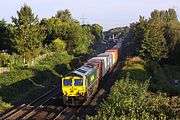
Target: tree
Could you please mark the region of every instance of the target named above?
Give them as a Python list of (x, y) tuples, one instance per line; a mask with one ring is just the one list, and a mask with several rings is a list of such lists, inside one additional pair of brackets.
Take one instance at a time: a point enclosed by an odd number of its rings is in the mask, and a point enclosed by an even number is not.
[(175, 9), (171, 9), (173, 8), (166, 10), (167, 11), (161, 10), (163, 11), (154, 10), (151, 14), (151, 20), (155, 20), (159, 22), (162, 26), (164, 36), (166, 40), (168, 48), (168, 62), (171, 63), (179, 63), (176, 61), (179, 61), (179, 57), (177, 56), (179, 56), (178, 51), (180, 50), (178, 50), (180, 35), (179, 37), (180, 32), (179, 28), (180, 28)]
[(51, 51), (60, 53), (65, 51), (66, 49), (66, 43), (63, 41), (57, 38), (58, 39), (53, 40), (53, 42), (49, 44), (50, 50), (51, 48)]
[(79, 54), (77, 55), (81, 54), (85, 54), (89, 53), (89, 47), (92, 42), (93, 42), (94, 38), (94, 37), (91, 33), (90, 28), (86, 26), (80, 26), (79, 29), (79, 35), (78, 33), (79, 37), (76, 41), (75, 44), (75, 49), (73, 50), (75, 54)]
[(167, 55), (168, 49), (167, 51), (167, 46), (166, 41), (163, 35), (162, 27), (158, 22), (154, 20), (150, 20), (148, 23), (148, 24), (145, 30), (144, 31), (143, 37), (139, 52), (140, 57), (147, 61), (160, 61), (161, 59), (166, 57)]
[(60, 18), (52, 18), (46, 19), (44, 18), (42, 19), (40, 25), (41, 23), (41, 26), (45, 27), (45, 31), (47, 36), (46, 35), (46, 39), (42, 42), (45, 44), (48, 44), (52, 42), (54, 40), (58, 38), (61, 38), (61, 34), (62, 28), (63, 23)]
[(130, 27), (128, 39), (128, 44), (127, 48), (126, 48), (128, 52), (132, 52), (133, 55), (137, 56), (139, 55), (139, 51), (141, 47), (142, 39), (143, 41), (144, 34), (146, 27), (148, 24), (148, 20), (146, 19), (142, 16), (140, 16), (139, 21), (139, 22), (131, 24)]
[(3, 50), (8, 49), (9, 51), (11, 43), (10, 38), (10, 31), (8, 25), (7, 25), (5, 20), (3, 18), (0, 22), (0, 50)]
[(101, 41), (102, 41), (104, 37), (103, 34), (103, 27), (98, 24), (93, 24), (91, 30), (92, 34), (95, 36), (95, 40), (96, 42)]
[(73, 20), (73, 19), (69, 10), (67, 9), (59, 11), (58, 10), (55, 16), (56, 18), (60, 18), (62, 21), (63, 22), (68, 22)]
[(162, 23), (160, 24), (165, 24), (165, 25), (170, 22), (176, 21), (177, 22), (178, 21), (177, 16), (175, 9), (169, 8), (171, 9), (165, 10), (167, 11), (161, 10), (162, 11), (155, 10), (152, 12), (151, 13), (151, 19), (155, 19), (160, 22)]
[(169, 62), (175, 64), (173, 63), (178, 64), (179, 64), (180, 58), (180, 22), (172, 22), (168, 24), (166, 30), (164, 34), (166, 38), (168, 45), (169, 52), (168, 56)]
[(11, 30), (12, 30), (13, 36), (12, 46), (15, 53), (16, 53), (23, 56), (23, 63), (26, 63), (26, 59), (29, 60), (33, 60), (40, 52), (42, 48), (42, 42), (45, 38), (45, 34), (43, 29), (39, 24), (37, 16), (35, 16), (30, 7), (26, 5), (25, 5), (21, 7), (20, 11), (17, 11), (18, 18), (14, 17), (12, 17), (13, 26)]

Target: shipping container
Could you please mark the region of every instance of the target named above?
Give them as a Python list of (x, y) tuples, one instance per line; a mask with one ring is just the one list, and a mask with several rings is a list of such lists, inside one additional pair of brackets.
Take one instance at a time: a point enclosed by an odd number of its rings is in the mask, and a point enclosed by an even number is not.
[(98, 57), (94, 57), (88, 60), (89, 62), (92, 61), (101, 61), (102, 63), (102, 77), (104, 77), (107, 72), (106, 70), (107, 64), (106, 60), (107, 59)]
[(98, 57), (98, 56), (94, 58), (103, 59), (105, 64), (104, 63), (105, 67), (105, 75), (107, 73), (108, 69), (108, 61), (106, 57)]
[(111, 54), (112, 58), (112, 63), (114, 66), (115, 61), (116, 63), (115, 58), (115, 53), (113, 52), (107, 52), (107, 51), (104, 53)]
[(118, 60), (120, 58), (121, 50), (121, 44), (117, 44), (111, 49), (117, 49), (118, 51)]
[(105, 53), (110, 52), (116, 53), (115, 54), (114, 59), (115, 57), (115, 64), (118, 60), (118, 50), (116, 49), (109, 49), (108, 51), (107, 49)]
[(106, 57), (108, 62), (107, 61), (108, 65), (108, 71), (113, 65), (113, 54), (107, 53), (102, 53), (97, 56), (99, 57)]
[(98, 79), (101, 80), (102, 78), (102, 73), (103, 61), (101, 60), (95, 60), (91, 59), (86, 62), (92, 64), (93, 64), (97, 66), (98, 70)]

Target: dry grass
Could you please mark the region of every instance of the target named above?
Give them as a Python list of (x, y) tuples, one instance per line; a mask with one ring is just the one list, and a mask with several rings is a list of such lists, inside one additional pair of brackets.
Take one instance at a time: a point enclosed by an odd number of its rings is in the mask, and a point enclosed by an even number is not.
[(144, 61), (139, 57), (132, 57), (134, 58), (130, 58), (129, 61), (131, 62), (135, 62)]

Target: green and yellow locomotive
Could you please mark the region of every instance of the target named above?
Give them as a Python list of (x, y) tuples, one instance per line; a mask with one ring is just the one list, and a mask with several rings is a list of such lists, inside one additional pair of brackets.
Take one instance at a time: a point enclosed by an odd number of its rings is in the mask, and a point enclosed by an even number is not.
[(62, 82), (62, 86), (63, 98), (64, 104), (69, 105), (77, 105), (81, 104), (81, 102), (85, 100), (94, 93), (98, 86), (98, 70), (96, 66), (92, 64), (84, 64), (86, 65), (82, 66), (76, 70), (68, 74), (64, 77), (63, 76)]

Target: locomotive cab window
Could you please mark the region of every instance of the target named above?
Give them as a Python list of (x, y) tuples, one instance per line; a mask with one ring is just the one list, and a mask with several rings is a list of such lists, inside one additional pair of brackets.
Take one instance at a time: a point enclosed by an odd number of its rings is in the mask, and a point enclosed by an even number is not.
[(83, 84), (83, 80), (81, 79), (75, 79), (74, 82), (74, 86), (82, 86)]
[(68, 79), (64, 79), (64, 86), (72, 86), (72, 80)]

